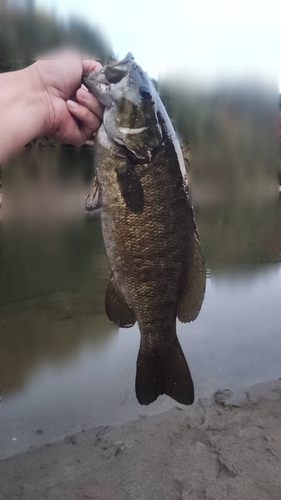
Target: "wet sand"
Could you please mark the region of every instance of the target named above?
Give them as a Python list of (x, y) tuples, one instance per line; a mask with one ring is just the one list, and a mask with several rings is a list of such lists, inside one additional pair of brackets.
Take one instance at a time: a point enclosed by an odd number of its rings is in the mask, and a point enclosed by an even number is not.
[(252, 386), (243, 396), (234, 395), (230, 390), (218, 391), (209, 399), (202, 399), (192, 407), (185, 409), (178, 407), (160, 415), (145, 418), (117, 427), (100, 427), (69, 436), (64, 440), (0, 461), (0, 500), (22, 499), (73, 500), (89, 499), (98, 500), (161, 500), (165, 499), (174, 500), (280, 500), (281, 488), (281, 380)]

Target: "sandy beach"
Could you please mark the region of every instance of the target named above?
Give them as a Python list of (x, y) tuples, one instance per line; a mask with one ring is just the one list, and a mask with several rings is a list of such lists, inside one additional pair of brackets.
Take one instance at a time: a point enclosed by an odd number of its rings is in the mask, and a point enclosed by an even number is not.
[(69, 436), (62, 440), (1, 461), (0, 466), (0, 499), (49, 500), (80, 500), (84, 499), (103, 500), (166, 500), (280, 500), (281, 482), (281, 379), (253, 386), (241, 396), (237, 396), (227, 389), (215, 392), (212, 398), (199, 400), (194, 406), (184, 409), (177, 407), (160, 415), (144, 418), (116, 427), (99, 427)]

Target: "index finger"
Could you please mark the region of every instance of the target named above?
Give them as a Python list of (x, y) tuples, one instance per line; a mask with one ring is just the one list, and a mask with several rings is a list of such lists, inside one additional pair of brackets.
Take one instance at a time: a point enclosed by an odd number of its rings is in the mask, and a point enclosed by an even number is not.
[(98, 61), (92, 60), (82, 60), (82, 65), (84, 73), (85, 72), (89, 72), (103, 68), (102, 67), (102, 66)]

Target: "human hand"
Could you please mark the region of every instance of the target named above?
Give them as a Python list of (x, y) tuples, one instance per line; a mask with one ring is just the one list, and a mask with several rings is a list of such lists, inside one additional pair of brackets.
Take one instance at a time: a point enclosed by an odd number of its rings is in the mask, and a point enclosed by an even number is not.
[[(81, 87), (82, 73), (92, 71), (101, 67), (98, 62), (91, 60), (83, 60), (77, 52), (63, 51), (48, 56), (48, 59), (41, 59), (28, 68), (29, 76), (36, 88), (40, 85), (41, 97), (41, 103), (44, 109), (44, 125), (42, 135), (46, 135), (55, 139), (63, 143), (70, 143), (76, 146), (81, 146), (100, 126), (103, 113), (103, 107), (96, 98), (84, 88)], [(76, 98), (76, 102), (72, 99)]]

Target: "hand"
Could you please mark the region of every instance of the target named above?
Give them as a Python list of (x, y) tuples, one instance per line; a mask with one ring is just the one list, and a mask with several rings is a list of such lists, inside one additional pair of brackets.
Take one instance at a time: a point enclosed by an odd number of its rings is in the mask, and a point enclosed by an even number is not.
[[(43, 134), (53, 138), (63, 143), (70, 143), (76, 146), (81, 146), (100, 126), (103, 113), (103, 107), (96, 98), (84, 88), (81, 87), (82, 73), (92, 71), (101, 67), (98, 62), (89, 60), (82, 60), (76, 52), (65, 52), (61, 51), (54, 56), (48, 56), (48, 59), (38, 61), (28, 68), (30, 72), (30, 77), (35, 85), (40, 85), (43, 102), (45, 109), (45, 124)], [(73, 100), (76, 96), (76, 102)]]

